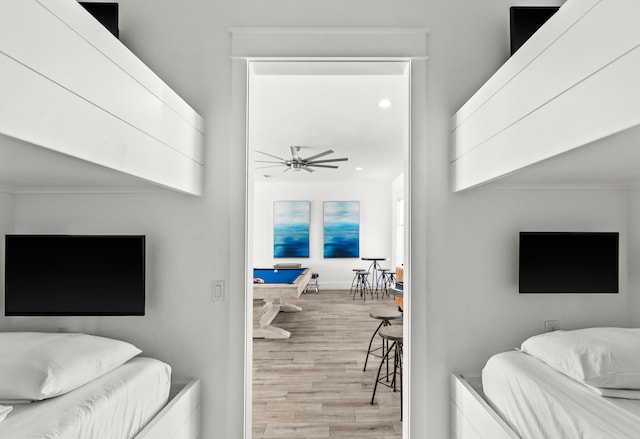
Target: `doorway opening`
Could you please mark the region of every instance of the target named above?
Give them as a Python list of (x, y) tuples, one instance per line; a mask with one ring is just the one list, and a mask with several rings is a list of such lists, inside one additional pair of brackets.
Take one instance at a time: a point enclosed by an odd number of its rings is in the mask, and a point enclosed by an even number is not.
[[(301, 295), (272, 291), (255, 294), (256, 301), (249, 285), (246, 307), (252, 306), (254, 331), (247, 334), (251, 362), (246, 365), (252, 389), (246, 402), (254, 438), (330, 434), (353, 434), (359, 429), (374, 434), (402, 437), (403, 427), (400, 421), (400, 391), (378, 388), (372, 405), (372, 391), (380, 359), (366, 355), (368, 342), (378, 323), (371, 316), (372, 307), (396, 308), (400, 303), (381, 289), (354, 293), (351, 288), (355, 268), (369, 269), (369, 263), (360, 258), (382, 258), (381, 266), (395, 273), (397, 267), (410, 267), (409, 175), (410, 127), (410, 85), (411, 63), (406, 60), (256, 60), (248, 62), (247, 135), (247, 263), (249, 268), (270, 268), (277, 264), (300, 264), (318, 276), (319, 291)], [(337, 202), (357, 208), (358, 231), (357, 254), (336, 258), (326, 251), (330, 203)], [(302, 253), (280, 253), (278, 237), (274, 237), (278, 202), (297, 202), (302, 209)], [(380, 271), (369, 270), (371, 282), (380, 283)], [(310, 158), (317, 162), (304, 170), (299, 161)], [(284, 218), (291, 220), (299, 211), (290, 211)], [(247, 284), (254, 283), (249, 269)], [(366, 372), (362, 370), (366, 358), (369, 362)], [(405, 373), (404, 388), (410, 387)], [(408, 338), (408, 327), (405, 323), (404, 334)]]

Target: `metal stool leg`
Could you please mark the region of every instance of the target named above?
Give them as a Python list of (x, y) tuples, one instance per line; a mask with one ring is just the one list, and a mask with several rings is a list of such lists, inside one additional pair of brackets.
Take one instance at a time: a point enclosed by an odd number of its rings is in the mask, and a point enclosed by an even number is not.
[[(390, 325), (390, 322), (386, 320), (382, 320), (374, 332), (370, 340), (364, 366), (363, 371), (367, 371), (366, 370), (369, 354), (370, 356), (372, 352), (371, 349), (372, 343), (376, 335), (382, 326), (386, 326)], [(385, 340), (383, 337), (382, 342), (382, 351), (385, 352)], [(388, 374), (388, 369), (387, 372)]]
[(373, 291), (370, 283), (368, 279), (368, 277), (364, 277), (364, 292), (365, 302), (366, 300), (366, 296), (367, 290), (371, 296), (371, 299), (373, 299)]
[(400, 350), (398, 360), (400, 371), (400, 404), (401, 414), (400, 419), (402, 422), (403, 416), (403, 364), (402, 362), (403, 346), (401, 342), (400, 346)]
[(358, 289), (360, 293), (360, 298), (361, 296), (366, 303), (366, 296), (368, 291), (370, 291), (370, 285), (368, 281), (368, 272), (360, 272), (359, 275)]
[(396, 346), (394, 351), (394, 355), (393, 374), (392, 383), (393, 391), (396, 392), (397, 390), (397, 380), (396, 380), (398, 369), (398, 343), (396, 343)]
[(357, 286), (358, 278), (358, 272), (356, 271), (353, 278), (350, 290), (350, 295), (355, 294), (354, 291), (354, 286)]
[[(361, 285), (362, 279), (361, 272), (356, 272), (354, 279), (355, 285), (355, 287), (352, 286), (352, 295), (353, 301), (358, 293), (362, 294), (361, 291)], [(353, 281), (352, 284), (353, 286)]]
[(389, 290), (392, 284), (392, 273), (389, 272), (385, 274), (385, 287), (384, 296), (385, 294), (388, 298), (390, 294), (389, 291)]
[(375, 383), (371, 401), (371, 405), (373, 405), (376, 391), (379, 380), (379, 376), (382, 368), (392, 349), (394, 349), (396, 342), (393, 342), (391, 346), (386, 352), (380, 364)]
[(362, 278), (361, 273), (357, 273), (357, 277), (356, 288), (354, 291), (354, 298), (355, 300), (355, 296), (359, 294), (361, 297), (362, 295)]

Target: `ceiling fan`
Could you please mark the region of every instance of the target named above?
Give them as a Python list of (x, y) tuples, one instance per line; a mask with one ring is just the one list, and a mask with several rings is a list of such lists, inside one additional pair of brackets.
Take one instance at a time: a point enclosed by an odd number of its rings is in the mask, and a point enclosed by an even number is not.
[(302, 158), (299, 154), (301, 146), (291, 146), (291, 158), (286, 159), (264, 152), (255, 150), (256, 152), (273, 158), (278, 159), (278, 161), (258, 160), (254, 161), (257, 163), (271, 163), (271, 165), (262, 166), (255, 168), (258, 169), (281, 166), (285, 166), (286, 168), (284, 172), (291, 170), (297, 171), (304, 170), (308, 172), (314, 172), (314, 170), (310, 167), (338, 169), (338, 166), (326, 164), (328, 163), (344, 161), (348, 161), (348, 158), (343, 158), (319, 160), (318, 159), (334, 152), (333, 150), (328, 150), (307, 158)]

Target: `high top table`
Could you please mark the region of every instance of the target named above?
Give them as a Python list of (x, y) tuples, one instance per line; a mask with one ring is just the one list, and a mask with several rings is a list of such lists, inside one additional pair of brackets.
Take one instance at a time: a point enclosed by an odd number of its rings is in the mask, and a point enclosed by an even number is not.
[(377, 262), (385, 260), (389, 260), (389, 258), (384, 257), (372, 258), (362, 257), (361, 260), (366, 261), (371, 261), (368, 271), (372, 272), (372, 280), (371, 285), (373, 289), (377, 291), (379, 284), (379, 278), (378, 274), (381, 270), (381, 265)]

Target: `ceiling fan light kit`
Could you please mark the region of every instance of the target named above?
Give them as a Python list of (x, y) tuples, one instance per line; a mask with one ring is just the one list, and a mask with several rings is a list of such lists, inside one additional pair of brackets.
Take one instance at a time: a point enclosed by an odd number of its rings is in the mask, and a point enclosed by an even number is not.
[(290, 170), (297, 171), (304, 170), (308, 172), (315, 172), (311, 167), (337, 169), (339, 166), (326, 164), (329, 163), (347, 161), (349, 158), (342, 158), (318, 160), (320, 158), (335, 152), (330, 149), (307, 158), (302, 158), (299, 154), (301, 146), (290, 146), (291, 156), (288, 160), (272, 154), (256, 150), (256, 152), (276, 159), (279, 161), (255, 160), (256, 163), (268, 163), (272, 164), (255, 168), (258, 169), (281, 166), (285, 166), (287, 168), (282, 172), (286, 172)]

